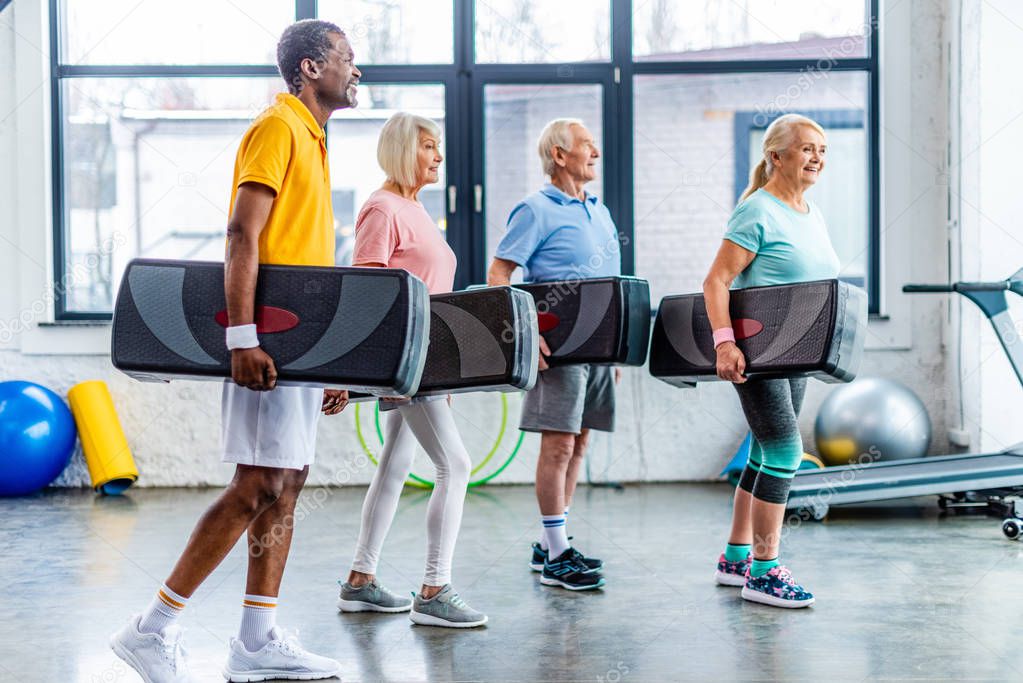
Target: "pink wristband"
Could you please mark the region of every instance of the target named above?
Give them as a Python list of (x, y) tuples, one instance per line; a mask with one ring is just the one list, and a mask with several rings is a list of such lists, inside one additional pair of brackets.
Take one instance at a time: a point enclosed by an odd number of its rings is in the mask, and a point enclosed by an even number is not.
[(735, 336), (733, 328), (729, 327), (725, 327), (714, 330), (713, 333), (714, 347), (715, 349), (721, 344), (728, 341), (735, 342)]

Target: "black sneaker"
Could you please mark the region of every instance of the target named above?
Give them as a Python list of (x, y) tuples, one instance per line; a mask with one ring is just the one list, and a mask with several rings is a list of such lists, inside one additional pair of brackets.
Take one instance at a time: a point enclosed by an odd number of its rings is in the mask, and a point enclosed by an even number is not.
[(532, 544), (532, 554), (530, 562), (530, 567), (532, 571), (538, 572), (542, 572), (547, 558), (547, 553), (537, 541)]
[(596, 571), (588, 571), (585, 565), (581, 564), (576, 558), (582, 555), (570, 547), (553, 561), (548, 557), (545, 561), (539, 582), (545, 585), (556, 586), (575, 591), (595, 589), (602, 587), (605, 583), (604, 578)]
[[(543, 550), (538, 542), (532, 543), (532, 555), (530, 563), (530, 567), (533, 571), (542, 572), (547, 556), (547, 551)], [(603, 569), (603, 561), (599, 559), (586, 557), (577, 551), (575, 551), (575, 560), (585, 566), (586, 568), (584, 573), (591, 573)]]

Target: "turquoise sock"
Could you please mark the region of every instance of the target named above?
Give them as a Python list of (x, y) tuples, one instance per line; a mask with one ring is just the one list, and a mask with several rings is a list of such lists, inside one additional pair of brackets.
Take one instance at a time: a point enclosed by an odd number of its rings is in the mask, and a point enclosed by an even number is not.
[(750, 569), (750, 576), (756, 578), (762, 576), (767, 573), (771, 569), (780, 565), (779, 559), (777, 557), (769, 560), (761, 560), (753, 559)]
[(743, 545), (735, 545), (728, 543), (724, 553), (725, 560), (729, 562), (739, 562), (746, 559), (751, 549), (751, 545), (747, 544)]

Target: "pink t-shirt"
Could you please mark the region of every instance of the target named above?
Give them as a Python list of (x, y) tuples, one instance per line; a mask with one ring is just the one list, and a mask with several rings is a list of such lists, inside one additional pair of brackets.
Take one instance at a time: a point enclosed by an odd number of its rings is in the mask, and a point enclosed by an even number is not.
[(355, 242), (352, 261), (354, 266), (380, 262), (388, 267), (405, 269), (422, 280), (426, 284), (430, 294), (445, 293), (452, 290), (457, 261), (455, 256), (437, 225), (420, 203), (382, 189), (371, 194), (359, 213), (355, 228)]

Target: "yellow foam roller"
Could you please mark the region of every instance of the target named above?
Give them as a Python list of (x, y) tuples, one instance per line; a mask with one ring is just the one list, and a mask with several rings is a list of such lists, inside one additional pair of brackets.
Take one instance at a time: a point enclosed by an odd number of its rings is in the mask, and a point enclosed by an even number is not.
[(68, 394), (69, 403), (75, 419), (93, 489), (106, 494), (120, 494), (138, 479), (138, 471), (115, 409), (110, 393), (105, 383), (97, 380), (80, 383), (71, 388)]

